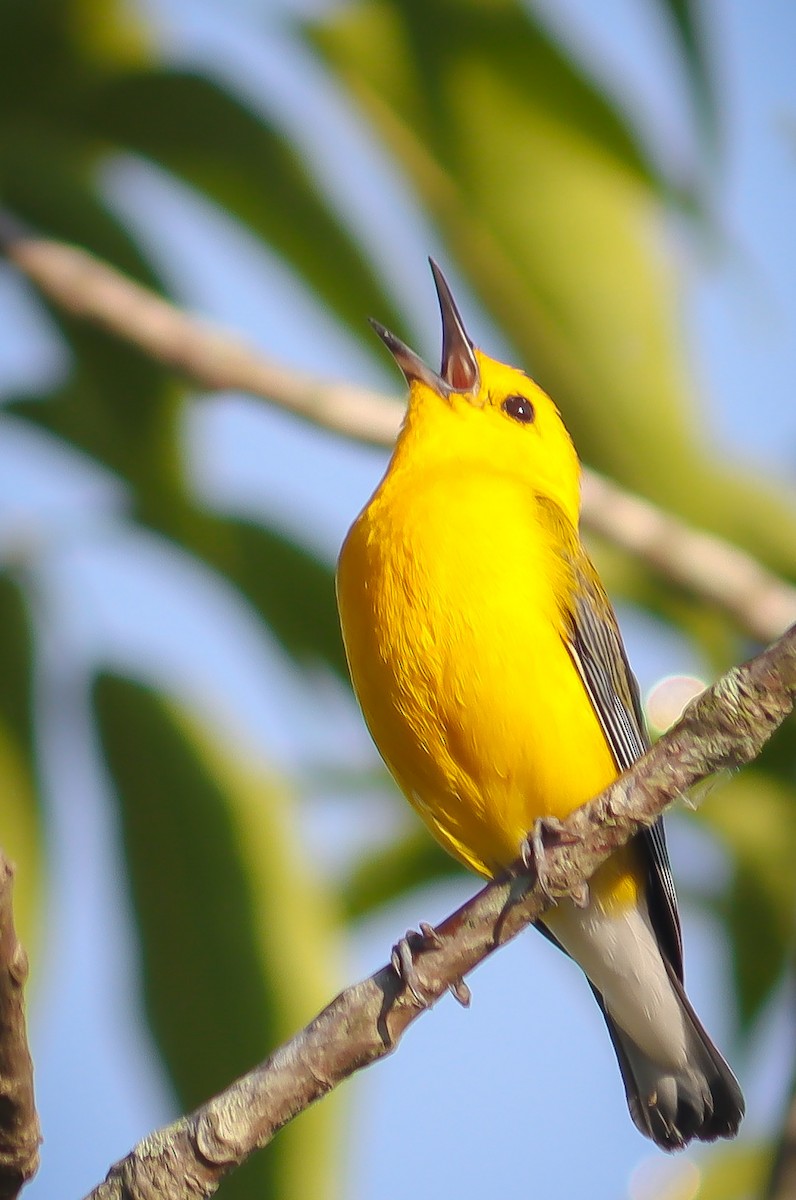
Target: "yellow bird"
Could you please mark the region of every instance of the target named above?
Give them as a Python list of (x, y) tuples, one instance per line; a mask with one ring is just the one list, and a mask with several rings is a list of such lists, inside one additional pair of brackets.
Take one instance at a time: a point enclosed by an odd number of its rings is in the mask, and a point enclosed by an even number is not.
[[(445, 849), (476, 873), (492, 877), (516, 859), (538, 821), (563, 818), (614, 781), (648, 746), (636, 682), (630, 670), (612, 607), (579, 538), (579, 461), (568, 433), (552, 400), (521, 371), (493, 360), (472, 345), (442, 272), (431, 262), (443, 325), (442, 366), (438, 375), (392, 333), (372, 322), (409, 382), (409, 408), (385, 476), (351, 529), (341, 550), (337, 578), (338, 606), (352, 681), (371, 734), (398, 785)], [(639, 1130), (667, 1151), (736, 1134), (745, 1107), (739, 1085), (694, 1012), (684, 992), (681, 929), (663, 828), (660, 821), (599, 868), (580, 904), (567, 899), (545, 913), (541, 930), (581, 965), (603, 1011), (620, 1066), (632, 1118)]]

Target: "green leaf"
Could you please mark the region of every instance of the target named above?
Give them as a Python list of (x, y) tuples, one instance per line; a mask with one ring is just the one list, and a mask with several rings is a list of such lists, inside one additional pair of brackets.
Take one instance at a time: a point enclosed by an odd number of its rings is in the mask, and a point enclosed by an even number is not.
[(182, 463), (175, 432), (181, 410), (180, 395), (161, 370), (139, 352), (90, 327), (70, 319), (53, 309), (51, 314), (69, 340), (76, 357), (68, 381), (44, 397), (25, 396), (7, 401), (3, 409), (62, 439), (116, 473), (135, 490), (135, 497), (142, 508), (154, 515), (167, 509), (175, 488), (182, 485)]
[(283, 648), (298, 661), (309, 665), (322, 663), (332, 668), (342, 681), (349, 681), (336, 609), (333, 570), (278, 531), (238, 518), (207, 517), (202, 523), (205, 531), (213, 524), (219, 534), (213, 546), (207, 532), (195, 543), (190, 534), (185, 540), (237, 585), (261, 613)]
[(682, 1192), (676, 1190), (666, 1191), (666, 1200), (754, 1200), (762, 1195), (770, 1166), (771, 1147), (757, 1142), (750, 1143), (741, 1141), (713, 1149), (698, 1165), (699, 1182), (695, 1192), (693, 1174), (685, 1180)]
[[(140, 940), (147, 1014), (183, 1108), (198, 1104), (253, 1066), (303, 1024), (334, 994), (338, 963), (334, 903), (305, 859), (291, 797), (245, 749), (215, 735), (199, 719), (143, 687), (106, 675), (96, 683), (95, 705), (101, 736), (118, 799), (125, 853)], [(334, 1163), (338, 1160), (335, 1105), (325, 1101), (290, 1125), (268, 1149), (225, 1183), (222, 1195), (302, 1200), (335, 1194)]]
[[(26, 602), (21, 587), (8, 571), (1, 571), (0, 576), (0, 637), (2, 644), (0, 679), (0, 716), (5, 721), (10, 732), (24, 749), (25, 754), (32, 757), (34, 748), (33, 719), (33, 636)], [(9, 558), (14, 553), (12, 546)]]
[[(500, 66), (515, 95), (519, 110), (543, 109), (556, 124), (578, 127), (593, 143), (634, 174), (651, 180), (655, 172), (632, 128), (606, 98), (569, 60), (523, 7), (510, 0), (484, 5), (476, 0), (368, 0), (336, 9), (326, 20), (305, 26), (306, 37), (326, 56), (372, 116), (380, 100), (388, 104), (393, 115), (403, 119), (443, 163), (465, 152), (464, 143), (471, 139), (465, 126), (452, 124), (453, 109), (466, 89), (475, 88), (474, 102), (484, 98), (484, 73)], [(384, 110), (377, 119), (386, 124), (391, 114)], [(446, 144), (450, 133), (457, 135), (456, 145)], [(383, 58), (380, 51), (389, 46), (391, 53)]]
[(703, 818), (716, 833), (731, 855), (734, 872), (728, 895), (719, 907), (730, 937), (741, 1027), (747, 1030), (779, 982), (791, 958), (796, 930), (796, 875), (792, 867), (796, 857), (796, 791), (793, 784), (768, 773), (762, 765), (750, 768), (707, 797), (700, 810)]
[(94, 97), (83, 118), (87, 133), (107, 140), (109, 148), (123, 147), (150, 159), (223, 206), (255, 232), (298, 272), (328, 309), (346, 322), (359, 337), (366, 335), (366, 314), (379, 313), (400, 332), (404, 323), (359, 247), (329, 206), (289, 143), (217, 84), (198, 75), (185, 72), (151, 70), (111, 79)]
[[(194, 505), (186, 485), (181, 444), (184, 401), (182, 390), (170, 374), (132, 346), (49, 305), (54, 324), (60, 329), (74, 356), (69, 380), (44, 398), (13, 401), (6, 408), (67, 441), (119, 474), (134, 489), (133, 513), (142, 523), (172, 538), (214, 568), (227, 575), (256, 608), (287, 652), (305, 661), (324, 662), (347, 680), (335, 606), (332, 571), (289, 539), (255, 522), (209, 514)], [(90, 187), (72, 161), (70, 144), (54, 143), (49, 196), (44, 177), (35, 174), (35, 158), (17, 177), (13, 196), (19, 212), (50, 230), (57, 221), (57, 235), (78, 240), (92, 228), (88, 247), (151, 285), (153, 274), (113, 217), (95, 200)]]
[(32, 962), (34, 948), (38, 942), (42, 876), (42, 831), (36, 784), (35, 765), (24, 753), (21, 744), (14, 736), (9, 724), (0, 716), (0, 845), (16, 870), (14, 884), (14, 917), (16, 930)]
[(55, 126), (38, 117), (20, 118), (5, 128), (0, 127), (0, 194), (3, 206), (30, 225), (36, 233), (79, 244), (147, 286), (162, 292), (162, 284), (146, 256), (98, 195), (94, 175), (98, 156), (96, 146), (71, 128)]
[[(29, 397), (8, 407), (95, 457), (133, 484), (157, 493), (165, 478), (178, 479), (181, 466), (175, 446), (176, 387), (168, 373), (132, 346), (68, 314), (63, 308), (41, 299), (72, 354), (69, 377), (48, 396), (35, 402)], [(14, 213), (45, 234), (80, 244), (147, 285), (160, 290), (155, 274), (121, 225), (96, 197), (91, 181), (90, 156), (82, 141), (38, 127), (27, 127), (0, 142), (0, 191)]]
[[(9, 407), (96, 458), (149, 496), (153, 506), (165, 486), (181, 486), (182, 465), (178, 449), (178, 388), (171, 374), (131, 345), (69, 314), (61, 307), (41, 299), (72, 354), (69, 377), (48, 396), (34, 403), (30, 397)], [(91, 156), (85, 144), (72, 136), (31, 126), (0, 142), (0, 190), (15, 214), (48, 235), (81, 245), (146, 285), (162, 291), (152, 268), (121, 225), (97, 198), (91, 177)]]
[(40, 903), (42, 842), (41, 815), (37, 791), (33, 705), (33, 642), (27, 606), (21, 588), (8, 573), (0, 573), (0, 758), (0, 845), (17, 868), (14, 893), (15, 925), (29, 954), (35, 944)]
[(35, 114), (49, 120), (54, 112), (62, 114), (72, 97), (84, 86), (89, 70), (73, 39), (72, 19), (76, 5), (60, 0), (5, 0), (0, 7), (0, 112), (23, 120)]
[(432, 881), (461, 877), (462, 869), (434, 840), (425, 828), (419, 826), (409, 834), (365, 855), (354, 866), (340, 886), (340, 897), (347, 920), (356, 920), (392, 902), (401, 896)]
[(334, 576), (331, 568), (281, 532), (242, 518), (218, 516), (193, 505), (182, 486), (181, 465), (172, 430), (178, 425), (179, 400), (174, 394), (169, 404), (167, 388), (158, 395), (154, 387), (141, 407), (140, 427), (124, 437), (124, 424), (135, 415), (109, 402), (109, 392), (101, 384), (103, 363), (111, 370), (115, 361), (109, 347), (103, 345), (103, 334), (97, 334), (99, 354), (84, 357), (74, 379), (46, 400), (13, 401), (4, 407), (98, 458), (105, 465), (119, 472), (134, 488), (130, 514), (218, 572), (250, 602), (285, 651), (303, 665), (327, 665), (347, 684), (348, 678), (334, 597)]
[(94, 86), (97, 79), (122, 64), (127, 68), (144, 60), (150, 43), (149, 30), (132, 6), (124, 0), (4, 0), (0, 7), (0, 113), (9, 116), (9, 127), (33, 117), (40, 118), (49, 124), (61, 124), (73, 111), (84, 92)]
[(702, 150), (712, 154), (715, 160), (719, 137), (719, 117), (714, 90), (714, 85), (702, 19), (705, 14), (703, 7), (697, 0), (662, 0), (663, 7), (667, 10), (676, 33), (690, 86), (693, 104), (699, 130)]
[(368, 849), (348, 867), (337, 886), (343, 916), (347, 922), (355, 921), (384, 907), (406, 894), (435, 881), (462, 878), (462, 867), (440, 847), (424, 826), (411, 813), (384, 766), (340, 766), (336, 764), (313, 768), (301, 777), (302, 791), (328, 796), (332, 794), (372, 804), (373, 795), (387, 793), (394, 804), (399, 805), (411, 823), (407, 833), (398, 833), (388, 842)]
[(333, 569), (278, 531), (242, 518), (218, 516), (193, 507), (181, 497), (173, 496), (170, 503), (161, 505), (155, 513), (149, 505), (141, 514), (142, 518), (214, 568), (242, 593), (261, 615), (285, 651), (299, 662), (308, 665), (324, 664), (334, 670), (343, 681), (348, 679), (335, 601)]
[(344, 680), (348, 680), (335, 606), (333, 571), (309, 552), (279, 532), (249, 520), (210, 513), (194, 504), (185, 480), (181, 448), (183, 400), (178, 389), (163, 370), (139, 352), (98, 329), (87, 326), (53, 309), (53, 316), (75, 351), (74, 369), (66, 383), (41, 400), (29, 397), (7, 403), (5, 409), (65, 440), (120, 475), (133, 488), (130, 516), (168, 537), (230, 580), (256, 609), (287, 653), (306, 663), (325, 663)]
[(488, 5), (471, 0), (368, 0), (337, 11), (311, 29), (310, 37), (405, 172), (426, 212), (436, 221), (454, 259), (517, 347), (517, 360), (528, 367), (558, 402), (583, 457), (632, 489), (752, 550), (774, 568), (796, 575), (796, 514), (775, 487), (719, 464), (712, 448), (698, 433), (693, 386), (684, 359), (679, 290), (667, 230), (666, 188), (643, 169), (641, 152), (632, 155), (602, 103), (595, 116), (588, 87), (539, 34), (528, 8), (510, 0)]

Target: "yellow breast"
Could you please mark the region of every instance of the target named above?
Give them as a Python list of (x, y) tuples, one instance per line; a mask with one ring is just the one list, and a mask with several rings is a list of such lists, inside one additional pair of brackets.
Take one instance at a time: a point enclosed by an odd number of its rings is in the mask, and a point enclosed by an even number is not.
[(338, 602), (352, 680), (371, 734), (397, 782), (443, 846), (469, 867), (490, 876), (516, 857), (521, 841), (539, 816), (564, 816), (607, 785), (617, 775), (612, 757), (562, 637), (561, 594), (569, 585), (565, 562), (539, 519), (533, 491), (517, 477), (455, 463), (387, 479), (352, 528), (342, 550), (338, 572)]

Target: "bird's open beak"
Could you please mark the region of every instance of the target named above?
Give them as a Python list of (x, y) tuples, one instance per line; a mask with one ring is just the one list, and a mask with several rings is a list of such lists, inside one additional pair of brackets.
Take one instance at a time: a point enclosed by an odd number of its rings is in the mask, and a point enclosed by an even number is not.
[(431, 370), (414, 351), (377, 321), (370, 319), (370, 324), (387, 347), (409, 383), (415, 380), (422, 382), (443, 398), (447, 398), (453, 393), (477, 395), (480, 379), (479, 370), (472, 343), (469, 338), (449, 287), (438, 265), (429, 259), (438, 297), (442, 321), (442, 361), (439, 375)]
[(472, 343), (467, 335), (462, 319), (442, 271), (433, 259), (429, 259), (431, 269), (438, 297), (442, 322), (442, 353), (441, 376), (453, 391), (476, 394), (479, 387), (479, 370)]
[(410, 385), (414, 379), (425, 384), (441, 396), (447, 398), (451, 390), (442, 378), (428, 367), (419, 356), (394, 334), (371, 317), (370, 324), (389, 350)]

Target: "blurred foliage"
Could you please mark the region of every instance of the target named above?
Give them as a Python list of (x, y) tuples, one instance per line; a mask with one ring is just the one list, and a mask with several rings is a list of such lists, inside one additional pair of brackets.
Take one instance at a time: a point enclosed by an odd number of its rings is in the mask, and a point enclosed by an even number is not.
[[(509, 0), (361, 0), (305, 27), (303, 37), (370, 127), (446, 245), (449, 259), (562, 408), (584, 458), (626, 485), (753, 550), (768, 566), (796, 579), (796, 515), (770, 483), (722, 464), (701, 433), (678, 310), (680, 283), (672, 250), (672, 217), (709, 222), (706, 192), (722, 140), (700, 12), (692, 0), (656, 0), (682, 63), (699, 151), (692, 178), (668, 176), (630, 121), (551, 37), (528, 6)], [(424, 834), (401, 835), (324, 889), (301, 854), (298, 805), (288, 784), (269, 777), (163, 696), (106, 673), (94, 690), (95, 717), (116, 795), (130, 892), (134, 901), (148, 1019), (181, 1105), (193, 1105), (249, 1066), (329, 997), (339, 968), (338, 927), (455, 868)], [(411, 323), (352, 231), (356, 222), (321, 190), (301, 153), (280, 130), (215, 79), (161, 62), (154, 32), (123, 3), (109, 0), (6, 0), (0, 8), (0, 199), (13, 215), (50, 236), (77, 242), (153, 288), (164, 291), (162, 265), (105, 201), (98, 170), (118, 154), (132, 154), (215, 203), (282, 259), (340, 325), (378, 352), (362, 317), (371, 312), (402, 334)], [(184, 385), (132, 348), (49, 307), (70, 355), (68, 375), (46, 396), (13, 399), (12, 410), (120, 477), (132, 501), (123, 519), (160, 532), (243, 595), (294, 666), (345, 675), (329, 566), (262, 518), (244, 520), (206, 510), (186, 472), (182, 442), (187, 396)], [(733, 879), (717, 908), (732, 944), (737, 1008), (747, 1030), (792, 959), (796, 838), (793, 727), (762, 760), (701, 811), (731, 856)], [(42, 841), (32, 706), (33, 656), (25, 601), (16, 581), (0, 576), (0, 783), (4, 792), (1, 840), (19, 862), (21, 922), (30, 928)], [(328, 1101), (297, 1122), (222, 1195), (331, 1197), (337, 1188), (336, 1113)], [(610, 547), (598, 546), (599, 562), (615, 592), (685, 630), (718, 671), (742, 655), (746, 644), (729, 622)], [(715, 1160), (732, 1175), (745, 1150)], [(709, 1187), (707, 1171), (701, 1197), (736, 1194)]]
[(699, 1182), (695, 1190), (693, 1178), (688, 1177), (681, 1189), (675, 1188), (665, 1194), (665, 1200), (747, 1200), (760, 1195), (766, 1180), (770, 1162), (770, 1148), (753, 1142), (749, 1143), (738, 1142), (712, 1155), (698, 1167)]
[(340, 894), (346, 915), (351, 919), (355, 919), (389, 903), (414, 888), (433, 880), (455, 877), (462, 873), (457, 865), (428, 834), (426, 829), (418, 824), (405, 837), (399, 837), (380, 849), (369, 851), (357, 862), (341, 882)]
[(14, 893), (15, 924), (21, 939), (30, 951), (37, 935), (43, 831), (39, 803), (33, 701), (34, 660), (31, 626), (21, 586), (10, 573), (0, 573), (0, 743), (0, 794), (3, 798), (2, 813), (2, 845), (11, 860), (21, 868), (16, 875)]
[(475, 0), (364, 0), (310, 30), (310, 36), (403, 169), (463, 273), (544, 387), (558, 400), (583, 459), (664, 506), (751, 549), (778, 570), (796, 571), (796, 512), (770, 488), (720, 461), (699, 433), (678, 312), (679, 286), (664, 209), (675, 184), (659, 176), (626, 119), (571, 66), (518, 2), (486, 6)]
[[(177, 1091), (180, 1110), (190, 1110), (257, 1063), (319, 1010), (334, 992), (338, 964), (334, 897), (325, 891), (302, 852), (293, 806), (286, 788), (248, 759), (242, 747), (224, 746), (198, 721), (143, 687), (104, 675), (95, 688), (95, 708), (101, 737), (118, 796), (122, 833), (143, 954), (145, 997), (150, 1021)], [(312, 1108), (281, 1134), (277, 1153), (256, 1156), (225, 1183), (225, 1196), (275, 1195), (296, 1200), (329, 1193), (328, 1162), (335, 1148), (334, 1104)]]
[(700, 811), (726, 847), (733, 863), (734, 875), (728, 893), (721, 898), (716, 909), (733, 934), (731, 944), (737, 988), (738, 1007), (742, 1024), (747, 1030), (780, 980), (793, 954), (796, 875), (793, 869), (796, 852), (796, 823), (793, 812), (795, 778), (792, 768), (780, 774), (771, 769), (772, 760), (783, 743), (793, 755), (794, 725), (792, 718), (779, 730), (762, 762), (733, 777), (729, 783), (709, 794)]

